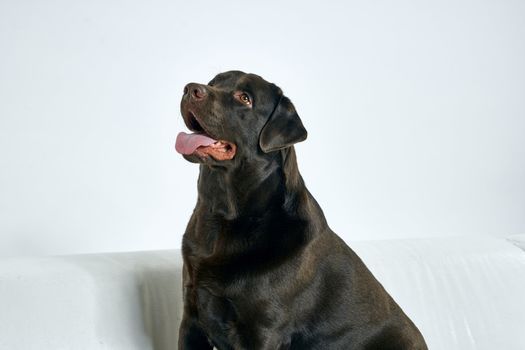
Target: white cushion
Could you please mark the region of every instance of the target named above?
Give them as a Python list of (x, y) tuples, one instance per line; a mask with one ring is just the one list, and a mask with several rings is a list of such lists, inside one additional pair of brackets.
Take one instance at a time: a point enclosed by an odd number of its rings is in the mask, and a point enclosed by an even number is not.
[(524, 250), (525, 250), (525, 234), (520, 234), (518, 235), (513, 235), (508, 237), (507, 240)]
[(0, 349), (47, 350), (96, 349), (123, 350), (173, 349), (177, 339), (177, 332), (181, 317), (181, 259), (179, 251), (149, 252), (83, 255), (46, 258), (7, 259), (0, 260)]
[(460, 238), (422, 239), (364, 242), (352, 242), (352, 246), (390, 293), (421, 330), (431, 350), (492, 350), (496, 349), (517, 350), (525, 350), (525, 253), (521, 250), (503, 239), (466, 237)]
[[(178, 331), (182, 310), (181, 283), (181, 259), (179, 251), (155, 251), (149, 252), (86, 255), (42, 258), (0, 259), (0, 349), (16, 349), (33, 350), (50, 349), (167, 350), (176, 348)], [(375, 275), (421, 330), (431, 350), (525, 350), (525, 252), (504, 239), (488, 238), (452, 238), (448, 239), (429, 239), (351, 242), (350, 246), (359, 254)]]

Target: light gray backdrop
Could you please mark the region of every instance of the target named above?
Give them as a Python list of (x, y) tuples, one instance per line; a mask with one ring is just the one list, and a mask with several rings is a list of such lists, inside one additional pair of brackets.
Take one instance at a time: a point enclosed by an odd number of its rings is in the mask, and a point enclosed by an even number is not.
[(296, 106), (309, 132), (309, 139), (297, 147), (300, 167), (307, 185), (322, 206), (332, 228), (347, 240), (460, 235), (507, 235), (525, 232), (525, 1), (343, 1), (339, 2), (273, 1), (47, 1), (0, 1), (0, 255), (51, 254), (177, 248), (196, 199), (197, 166), (183, 160), (173, 149), (176, 133), (185, 130), (178, 106), (184, 84), (191, 81), (206, 82), (219, 72), (235, 68), (256, 73), (281, 86)]

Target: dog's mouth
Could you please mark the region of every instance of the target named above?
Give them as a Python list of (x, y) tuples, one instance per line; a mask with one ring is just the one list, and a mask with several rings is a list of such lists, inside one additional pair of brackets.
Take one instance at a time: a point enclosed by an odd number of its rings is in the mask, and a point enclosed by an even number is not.
[(175, 147), (177, 152), (184, 155), (195, 155), (203, 159), (210, 157), (219, 161), (230, 160), (235, 156), (236, 150), (236, 144), (223, 140), (219, 140), (213, 137), (207, 132), (193, 112), (188, 111), (184, 117), (185, 122), (189, 129), (195, 132), (189, 134), (181, 131), (177, 136)]

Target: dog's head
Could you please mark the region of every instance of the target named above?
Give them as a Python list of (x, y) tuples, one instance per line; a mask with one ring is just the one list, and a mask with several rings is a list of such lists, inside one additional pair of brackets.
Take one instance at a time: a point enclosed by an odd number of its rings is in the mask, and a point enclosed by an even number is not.
[(175, 149), (188, 160), (194, 162), (213, 164), (229, 164), (236, 159), (249, 158), (256, 156), (269, 156), (274, 152), (288, 147), (307, 138), (307, 133), (292, 103), (282, 92), (280, 88), (256, 75), (235, 71), (220, 73), (206, 85), (194, 83), (186, 85), (181, 102), (181, 111), (185, 124), (193, 133), (178, 133)]

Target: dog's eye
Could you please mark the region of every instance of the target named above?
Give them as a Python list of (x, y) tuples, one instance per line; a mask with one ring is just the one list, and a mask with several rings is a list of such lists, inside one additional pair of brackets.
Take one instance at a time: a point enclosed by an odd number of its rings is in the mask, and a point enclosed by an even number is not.
[(241, 102), (243, 104), (251, 108), (253, 103), (252, 99), (251, 98), (247, 93), (240, 91), (236, 91), (234, 94), (234, 98)]
[(251, 104), (251, 100), (249, 96), (245, 93), (241, 94), (240, 97), (241, 101), (247, 105), (250, 105)]

